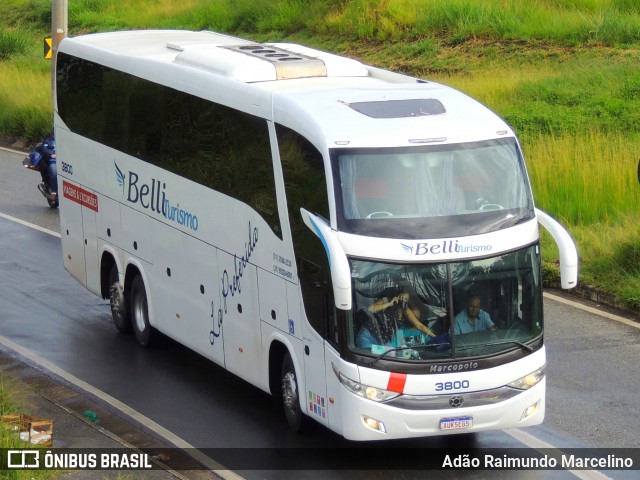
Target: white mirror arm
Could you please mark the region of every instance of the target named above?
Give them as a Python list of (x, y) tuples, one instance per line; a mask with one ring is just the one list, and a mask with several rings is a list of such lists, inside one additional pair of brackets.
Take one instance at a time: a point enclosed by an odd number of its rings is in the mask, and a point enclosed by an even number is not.
[(300, 210), (304, 221), (308, 228), (318, 236), (324, 247), (328, 257), (333, 288), (335, 304), (336, 308), (349, 311), (352, 307), (351, 286), (351, 273), (349, 263), (345, 252), (330, 226), (321, 218), (303, 209)]
[(539, 209), (535, 209), (537, 219), (539, 224), (545, 228), (553, 237), (559, 248), (561, 285), (562, 289), (569, 289), (577, 286), (578, 278), (578, 253), (574, 242), (569, 234), (557, 221), (547, 214)]

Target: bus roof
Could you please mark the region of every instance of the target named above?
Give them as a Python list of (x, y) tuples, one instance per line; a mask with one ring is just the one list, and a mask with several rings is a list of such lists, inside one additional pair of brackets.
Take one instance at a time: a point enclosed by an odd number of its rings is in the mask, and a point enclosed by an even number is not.
[(438, 84), (368, 66), (352, 59), (294, 44), (261, 44), (213, 32), (177, 30), (139, 30), (101, 33), (68, 38), (61, 43), (59, 50), (113, 68), (276, 121), (300, 132), (319, 147), (333, 148), (338, 146), (361, 147), (404, 146), (436, 142), (459, 143), (513, 135), (506, 123), (484, 106), (457, 90)]

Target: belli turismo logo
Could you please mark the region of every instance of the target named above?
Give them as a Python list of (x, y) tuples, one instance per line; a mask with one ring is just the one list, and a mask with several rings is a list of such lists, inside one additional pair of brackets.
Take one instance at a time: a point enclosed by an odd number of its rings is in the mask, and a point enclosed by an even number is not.
[(122, 198), (133, 204), (138, 205), (154, 214), (162, 216), (168, 220), (197, 232), (199, 224), (198, 217), (190, 212), (181, 208), (179, 203), (173, 203), (167, 195), (167, 185), (159, 180), (152, 178), (145, 181), (134, 171), (123, 172), (114, 161), (115, 171), (117, 183), (122, 188)]
[(482, 245), (464, 243), (457, 239), (453, 240), (446, 240), (431, 242), (418, 242), (414, 244), (400, 243), (402, 249), (410, 256), (440, 255), (474, 253), (488, 253), (492, 251), (493, 246), (488, 244)]

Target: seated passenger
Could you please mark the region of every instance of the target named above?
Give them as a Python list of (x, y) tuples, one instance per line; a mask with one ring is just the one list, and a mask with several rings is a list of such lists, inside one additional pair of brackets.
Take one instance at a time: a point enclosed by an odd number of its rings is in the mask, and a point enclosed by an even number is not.
[(357, 348), (370, 350), (373, 345), (382, 345), (393, 349), (399, 345), (397, 332), (398, 332), (396, 323), (392, 317), (388, 315), (374, 315), (364, 310), (359, 310), (356, 314), (356, 320), (359, 325), (355, 340)]
[(419, 320), (420, 311), (409, 303), (410, 295), (404, 291), (394, 296), (389, 295), (378, 299), (368, 308), (368, 312), (361, 310), (357, 314), (360, 327), (356, 335), (356, 347), (368, 349), (373, 345), (382, 345), (392, 348), (400, 347), (404, 344), (405, 331), (414, 329), (429, 337), (433, 337), (437, 335)]
[(473, 295), (469, 299), (467, 308), (456, 315), (454, 321), (454, 334), (462, 334), (490, 330), (496, 330), (497, 328), (491, 319), (488, 313), (481, 309), (481, 298), (477, 295)]

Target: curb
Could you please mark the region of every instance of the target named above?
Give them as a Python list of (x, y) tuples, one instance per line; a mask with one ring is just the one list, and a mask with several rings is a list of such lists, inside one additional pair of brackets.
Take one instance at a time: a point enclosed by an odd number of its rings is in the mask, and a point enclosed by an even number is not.
[[(92, 397), (71, 387), (62, 379), (31, 364), (18, 354), (10, 350), (0, 349), (0, 372), (14, 380), (17, 385), (23, 385), (28, 397), (26, 408), (33, 408), (41, 414), (44, 409), (54, 419), (53, 448), (100, 448), (106, 451), (111, 448), (122, 448), (137, 451), (142, 449), (164, 451), (169, 448), (178, 453), (174, 446), (158, 438), (138, 423), (122, 416)], [(187, 465), (193, 460), (185, 453), (166, 460), (150, 459), (159, 469), (147, 471), (132, 471), (131, 474), (137, 478), (160, 480), (212, 480), (222, 478), (212, 471), (204, 469), (194, 470), (181, 470), (177, 465)], [(91, 472), (79, 470), (70, 472), (71, 478), (88, 478)], [(76, 425), (68, 428), (62, 433), (54, 427), (64, 423)], [(97, 470), (100, 479), (108, 478), (109, 470)], [(86, 414), (87, 410), (94, 414), (96, 421), (91, 421)]]
[(573, 298), (577, 300), (584, 300), (596, 303), (599, 306), (608, 309), (612, 309), (623, 315), (633, 317), (636, 321), (640, 321), (640, 309), (633, 309), (617, 301), (614, 295), (592, 286), (586, 285), (579, 285), (569, 291), (561, 288), (559, 283), (553, 282), (549, 285), (543, 285), (543, 289), (552, 291), (566, 298)]

